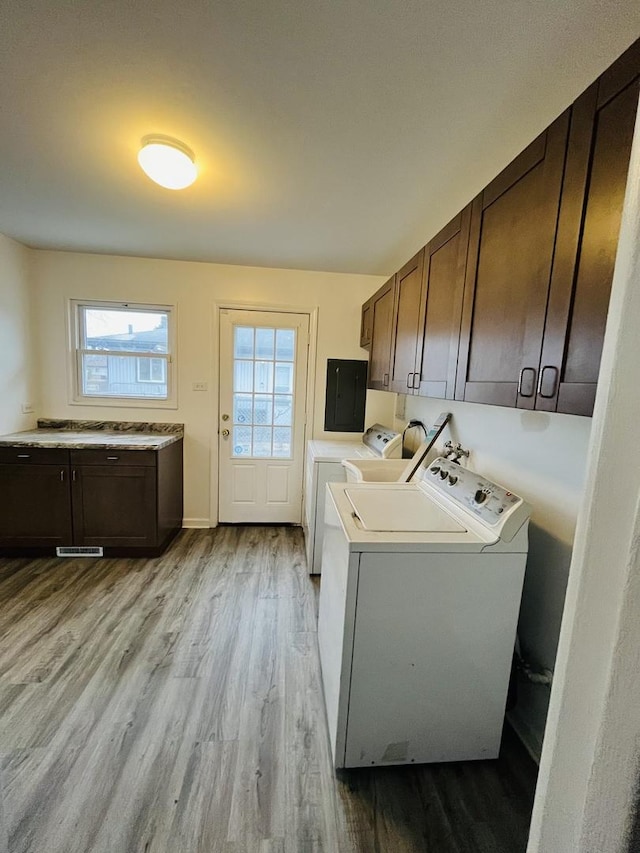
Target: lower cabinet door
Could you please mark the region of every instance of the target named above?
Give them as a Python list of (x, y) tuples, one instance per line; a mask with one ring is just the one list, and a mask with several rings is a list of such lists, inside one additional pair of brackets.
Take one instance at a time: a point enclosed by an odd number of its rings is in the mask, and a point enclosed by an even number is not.
[(71, 506), (68, 465), (14, 464), (0, 464), (0, 547), (54, 547), (72, 544)]
[(75, 545), (116, 547), (154, 547), (157, 543), (156, 467), (117, 467), (93, 465), (81, 465), (73, 468), (72, 477), (74, 541)]

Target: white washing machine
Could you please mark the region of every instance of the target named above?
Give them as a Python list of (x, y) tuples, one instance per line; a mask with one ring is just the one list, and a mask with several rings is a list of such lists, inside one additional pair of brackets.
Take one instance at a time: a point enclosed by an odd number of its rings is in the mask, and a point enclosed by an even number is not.
[(358, 441), (312, 440), (308, 441), (305, 479), (303, 525), (309, 574), (320, 574), (321, 568), (324, 515), (324, 498), (326, 484), (330, 482), (342, 482), (346, 480), (346, 473), (340, 462), (346, 458), (364, 458), (375, 459), (400, 458), (402, 454), (402, 434), (380, 424), (373, 424)]
[(499, 751), (528, 545), (529, 507), (517, 495), (479, 475), (439, 458), (414, 483), (332, 483), (327, 490), (318, 633), (326, 709), (335, 768), (497, 758)]

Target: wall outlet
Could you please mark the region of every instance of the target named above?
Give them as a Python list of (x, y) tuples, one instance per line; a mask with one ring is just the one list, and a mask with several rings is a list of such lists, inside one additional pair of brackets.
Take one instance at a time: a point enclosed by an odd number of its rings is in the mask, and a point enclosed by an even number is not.
[(24, 402), (21, 406), (21, 410), (23, 414), (27, 414), (35, 412), (34, 411), (34, 404), (30, 402)]
[(192, 382), (192, 391), (208, 391), (208, 383), (202, 381)]

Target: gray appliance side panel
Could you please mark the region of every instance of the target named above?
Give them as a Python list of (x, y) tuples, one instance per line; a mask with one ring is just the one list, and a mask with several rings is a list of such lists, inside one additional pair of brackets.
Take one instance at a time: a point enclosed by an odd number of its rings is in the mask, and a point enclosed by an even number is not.
[(325, 504), (326, 494), (326, 484), (330, 482), (344, 482), (346, 478), (346, 472), (340, 461), (334, 462), (324, 462), (316, 463), (317, 471), (315, 506), (315, 531), (313, 547), (313, 558), (309, 571), (313, 574), (321, 574), (322, 558), (324, 531)]
[(366, 553), (361, 555), (349, 705), (345, 767), (496, 758), (499, 750), (526, 559), (525, 554), (398, 554)]
[(358, 576), (359, 554), (351, 553), (330, 495), (327, 493), (327, 524), (324, 540), (324, 568), (320, 593), (318, 628), (318, 640), (324, 695), (332, 757), (335, 767), (344, 767), (345, 741), (353, 643)]

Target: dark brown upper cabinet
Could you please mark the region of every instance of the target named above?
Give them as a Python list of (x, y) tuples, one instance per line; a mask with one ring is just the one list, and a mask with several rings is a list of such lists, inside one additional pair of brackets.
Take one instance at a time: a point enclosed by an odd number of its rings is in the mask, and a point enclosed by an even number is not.
[(582, 95), (573, 106), (555, 255), (536, 400), (536, 409), (584, 415), (592, 415), (612, 281), (640, 87), (640, 42), (637, 42)]
[(395, 277), (394, 275), (370, 298), (371, 308), (371, 328), (370, 365), (368, 387), (375, 390), (390, 390), (390, 366), (394, 309)]
[(373, 313), (372, 308), (372, 300), (370, 299), (363, 304), (361, 311), (360, 347), (370, 349), (372, 329), (372, 317)]
[(450, 399), (454, 397), (457, 360), (462, 310), (462, 304), (471, 215), (471, 205), (469, 205), (432, 239), (425, 249), (425, 269), (422, 302), (421, 324), (422, 334), (418, 340), (418, 359), (414, 387), (420, 395)]
[(415, 256), (400, 269), (396, 275), (395, 296), (393, 323), (390, 390), (411, 395), (416, 384), (417, 365), (416, 367), (417, 352), (421, 351), (422, 345), (424, 302), (424, 264), (425, 250), (421, 249)]
[(396, 274), (394, 291), (393, 279), (364, 305), (362, 341), (366, 339), (365, 308), (371, 318), (371, 387), (396, 392), (591, 416), (596, 391), (640, 89), (640, 43), (639, 39), (562, 115), (491, 182), (481, 194)]
[(569, 125), (569, 111), (566, 111), (507, 167), (473, 202), (455, 399), (530, 409), (534, 407), (553, 257)]

